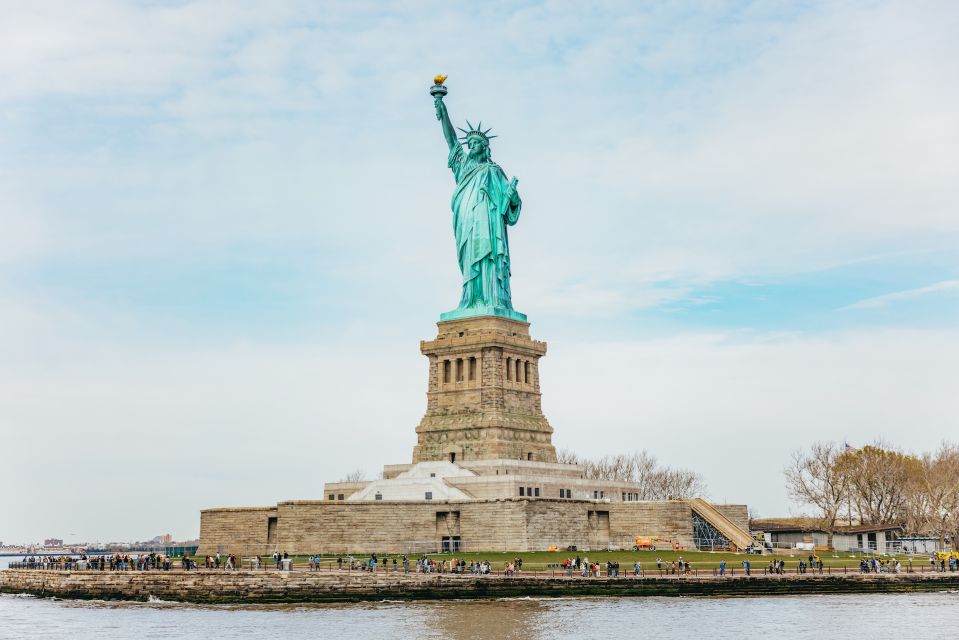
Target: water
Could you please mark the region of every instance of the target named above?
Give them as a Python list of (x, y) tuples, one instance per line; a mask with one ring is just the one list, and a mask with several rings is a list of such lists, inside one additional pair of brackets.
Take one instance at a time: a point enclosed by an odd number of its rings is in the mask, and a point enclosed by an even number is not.
[(645, 638), (672, 639), (706, 636), (711, 640), (861, 638), (876, 640), (953, 639), (959, 636), (955, 614), (959, 593), (925, 593), (919, 594), (841, 595), (752, 598), (689, 598), (521, 599), (455, 602), (388, 602), (350, 605), (196, 606), (171, 603), (119, 603), (67, 601), (0, 595), (0, 639), (58, 639), (83, 640), (220, 638), (227, 639), (264, 639), (335, 638), (373, 640), (423, 639), (504, 640)]

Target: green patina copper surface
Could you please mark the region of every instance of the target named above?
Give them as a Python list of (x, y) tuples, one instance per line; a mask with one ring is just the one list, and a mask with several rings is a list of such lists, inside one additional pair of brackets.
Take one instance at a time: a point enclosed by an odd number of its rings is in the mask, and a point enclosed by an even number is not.
[(462, 276), (462, 290), (459, 306), (454, 310), (440, 314), (441, 321), (480, 316), (498, 316), (526, 322), (526, 316), (512, 308), (510, 288), (510, 255), (507, 228), (518, 221), (522, 203), (517, 191), (517, 179), (508, 180), (502, 169), (490, 159), (489, 129), (483, 131), (481, 123), (474, 127), (468, 121), (462, 137), (458, 137), (450, 120), (443, 98), (447, 93), (446, 87), (436, 83), (430, 90), (449, 150), (448, 167), (452, 170), (456, 183), (451, 206), (458, 262)]

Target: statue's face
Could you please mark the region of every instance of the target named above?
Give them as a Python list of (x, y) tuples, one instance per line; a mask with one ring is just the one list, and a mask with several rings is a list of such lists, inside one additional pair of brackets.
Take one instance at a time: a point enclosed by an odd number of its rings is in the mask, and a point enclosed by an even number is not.
[(478, 136), (472, 136), (467, 140), (467, 144), (469, 151), (469, 156), (474, 159), (481, 160), (487, 159), (489, 155), (489, 150), (487, 142)]

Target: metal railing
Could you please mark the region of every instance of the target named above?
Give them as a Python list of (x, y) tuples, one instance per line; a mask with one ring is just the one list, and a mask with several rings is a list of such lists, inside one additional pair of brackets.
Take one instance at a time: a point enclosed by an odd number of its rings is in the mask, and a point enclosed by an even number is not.
[[(378, 566), (374, 569), (327, 560), (319, 563), (291, 563), (290, 570), (300, 572), (320, 572), (346, 574), (402, 574), (482, 576), (507, 577), (515, 576), (581, 579), (601, 578), (626, 579), (658, 578), (681, 579), (691, 577), (774, 577), (778, 576), (871, 574), (954, 573), (959, 570), (938, 565), (901, 566), (899, 572), (887, 565), (877, 571), (871, 564), (865, 568), (860, 565), (827, 566), (822, 568), (791, 566), (772, 570), (769, 566), (727, 567), (724, 571), (717, 567), (700, 568), (696, 567), (683, 568), (666, 566), (656, 569), (641, 568), (638, 574), (632, 566), (612, 570), (602, 563), (595, 571), (573, 566), (565, 567), (558, 563), (550, 563), (546, 568), (520, 569), (510, 573), (505, 569), (492, 569), (484, 573), (471, 572), (468, 566), (452, 568), (439, 567), (426, 572), (412, 564), (406, 569), (402, 564)], [(78, 561), (14, 562), (9, 564), (8, 569), (106, 572), (181, 571), (185, 568), (180, 558), (153, 566), (143, 566), (120, 563), (89, 563), (85, 565)], [(233, 569), (199, 566), (192, 562), (189, 570), (207, 573), (227, 573), (252, 570), (245, 567)], [(278, 571), (272, 563), (264, 563), (253, 571)]]
[(131, 560), (112, 560), (108, 558), (78, 559), (43, 559), (14, 562), (9, 563), (7, 568), (14, 569), (29, 569), (67, 571), (168, 571), (183, 567), (181, 560), (164, 560), (156, 558), (148, 558), (137, 561)]

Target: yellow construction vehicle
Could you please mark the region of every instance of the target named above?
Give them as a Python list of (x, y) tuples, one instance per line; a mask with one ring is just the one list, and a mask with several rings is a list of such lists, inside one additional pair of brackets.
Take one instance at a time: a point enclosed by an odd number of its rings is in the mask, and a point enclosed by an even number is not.
[(657, 544), (661, 549), (684, 550), (684, 547), (667, 538), (637, 536), (634, 542), (633, 551), (644, 550), (649, 550), (653, 551), (657, 550)]

